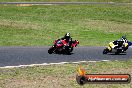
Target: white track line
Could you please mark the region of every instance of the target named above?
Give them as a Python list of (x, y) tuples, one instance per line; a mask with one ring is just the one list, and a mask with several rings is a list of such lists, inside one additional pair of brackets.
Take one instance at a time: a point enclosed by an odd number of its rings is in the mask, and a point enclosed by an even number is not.
[(111, 4), (114, 5), (112, 4), (118, 5), (116, 4), (123, 5), (129, 5), (130, 4), (131, 6), (132, 3), (126, 3), (112, 2), (0, 2), (0, 4), (34, 4), (32, 5), (38, 4), (36, 5), (41, 4), (39, 5), (46, 4), (56, 4), (54, 5), (59, 4)]
[(100, 60), (105, 62), (107, 61), (111, 61), (109, 60)]
[(70, 62), (66, 62), (52, 63), (48, 63), (36, 64), (24, 65), (12, 66), (8, 66), (0, 67), (1, 68), (14, 68), (27, 67), (40, 66), (54, 65), (59, 65), (66, 64), (70, 63), (68, 64), (76, 64), (90, 62), (95, 63), (96, 62), (107, 61), (111, 61), (109, 60), (102, 60), (100, 61), (84, 61)]

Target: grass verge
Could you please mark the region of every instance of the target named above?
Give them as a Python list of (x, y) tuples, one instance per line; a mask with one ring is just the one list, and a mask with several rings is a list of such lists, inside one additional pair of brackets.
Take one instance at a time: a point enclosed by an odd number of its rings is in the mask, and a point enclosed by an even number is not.
[(60, 5), (40, 6), (36, 6), (22, 7), (11, 5), (7, 6), (0, 6), (0, 46), (36, 46), (51, 45), (54, 40), (59, 38), (63, 36), (66, 32), (71, 32), (73, 39), (77, 39), (80, 41), (80, 45), (82, 46), (93, 45), (105, 45), (111, 41), (118, 39), (123, 35), (127, 35), (128, 39), (128, 40), (132, 41), (132, 6), (130, 5), (126, 6), (122, 5)]
[(86, 88), (130, 88), (132, 87), (132, 83), (128, 84), (91, 84), (87, 84), (83, 86), (78, 85), (76, 82), (75, 78), (77, 73), (77, 69), (79, 66), (80, 65), (86, 69), (89, 74), (97, 73), (98, 74), (128, 74), (132, 75), (132, 59), (125, 61), (118, 61), (100, 62), (91, 62), (76, 64), (70, 64), (58, 65), (40, 66), (29, 67), (13, 68), (3, 68), (5, 69), (0, 68), (0, 87), (3, 88), (81, 88), (79, 87)]
[[(35, 2), (33, 1), (38, 2), (80, 2), (80, 0), (19, 0), (19, 3), (21, 1), (22, 2), (26, 1), (27, 2)], [(132, 2), (131, 0), (81, 0), (81, 2), (125, 2), (129, 3)], [(12, 0), (0, 0), (0, 2), (12, 2)], [(18, 0), (13, 0), (14, 2), (18, 2)]]

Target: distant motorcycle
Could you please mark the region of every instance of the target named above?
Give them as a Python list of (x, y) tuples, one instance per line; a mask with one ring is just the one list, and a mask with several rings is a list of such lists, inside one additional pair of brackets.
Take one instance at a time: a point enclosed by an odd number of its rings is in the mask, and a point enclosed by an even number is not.
[(48, 53), (50, 54), (54, 53), (61, 54), (70, 54), (73, 50), (73, 48), (77, 46), (79, 43), (79, 41), (77, 40), (67, 43), (65, 40), (58, 39), (60, 40), (56, 40), (55, 39), (54, 44), (53, 46), (49, 48)]
[(112, 53), (118, 54), (122, 53), (126, 53), (124, 52), (128, 49), (129, 45), (128, 42), (124, 43), (123, 41), (113, 41), (115, 42), (110, 42), (108, 46), (109, 47), (107, 47), (103, 50), (103, 54)]

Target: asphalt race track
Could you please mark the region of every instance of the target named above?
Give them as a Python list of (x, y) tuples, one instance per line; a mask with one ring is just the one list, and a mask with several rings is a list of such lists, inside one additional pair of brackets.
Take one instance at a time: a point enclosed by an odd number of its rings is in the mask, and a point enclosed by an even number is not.
[(131, 55), (132, 49), (132, 48), (129, 48), (126, 53), (127, 54), (115, 55), (111, 54), (107, 55), (103, 55), (102, 52), (105, 47), (76, 47), (73, 52), (74, 53), (70, 55), (66, 55), (60, 54), (61, 55), (55, 54), (48, 54), (48, 52), (47, 52), (49, 47), (19, 47), (13, 46), (15, 47), (0, 47), (0, 67), (9, 66), (27, 65), (31, 64), (35, 64), (50, 63), (69, 62), (86, 61), (92, 61), (109, 60), (124, 60), (132, 58), (132, 53)]

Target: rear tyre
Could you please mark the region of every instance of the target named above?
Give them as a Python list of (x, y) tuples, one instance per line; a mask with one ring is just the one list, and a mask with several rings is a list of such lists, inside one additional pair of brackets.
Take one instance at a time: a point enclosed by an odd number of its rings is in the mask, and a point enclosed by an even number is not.
[(69, 55), (70, 53), (69, 46), (64, 46), (63, 49), (63, 54), (65, 54)]
[(74, 51), (73, 50), (73, 47), (71, 47), (70, 52)]
[(64, 50), (63, 54), (70, 55), (70, 51), (68, 50)]

